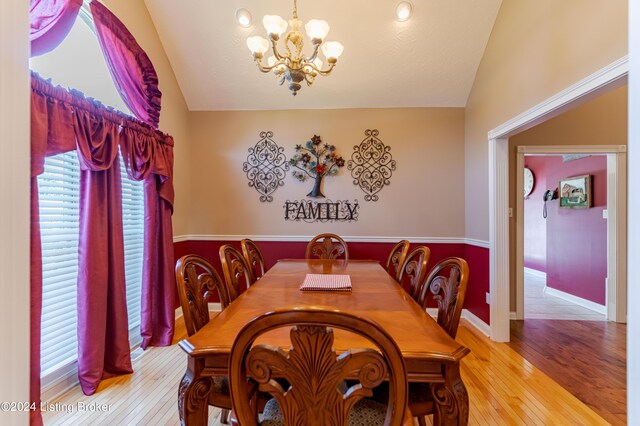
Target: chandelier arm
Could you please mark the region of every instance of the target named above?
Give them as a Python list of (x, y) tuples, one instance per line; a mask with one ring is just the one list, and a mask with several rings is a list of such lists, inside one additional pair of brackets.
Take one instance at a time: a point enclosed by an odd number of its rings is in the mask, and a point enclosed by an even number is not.
[(271, 38), (272, 52), (273, 50), (274, 55), (277, 60), (281, 60), (289, 57), (289, 55), (287, 54), (280, 54), (277, 48), (277, 40), (276, 40), (273, 38)]
[(329, 63), (329, 65), (327, 69), (323, 70), (321, 70), (314, 65), (316, 64), (310, 63), (305, 64), (305, 66), (311, 68), (317, 72), (319, 74), (325, 76), (329, 74), (335, 66), (335, 62), (331, 62), (333, 63)]
[(256, 63), (258, 67), (259, 70), (264, 73), (267, 73), (271, 71), (275, 68), (279, 66), (284, 64), (284, 62), (278, 61), (272, 66), (264, 66), (260, 60), (256, 59)]
[(308, 64), (309, 63), (313, 62), (316, 58), (318, 54), (319, 46), (320, 48), (321, 43), (314, 43), (314, 50), (312, 56), (307, 59)]

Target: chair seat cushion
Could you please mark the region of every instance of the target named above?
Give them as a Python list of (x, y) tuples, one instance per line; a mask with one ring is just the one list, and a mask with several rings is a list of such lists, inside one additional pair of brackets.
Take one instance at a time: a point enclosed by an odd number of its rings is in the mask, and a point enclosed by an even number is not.
[(226, 376), (214, 376), (212, 380), (212, 392), (225, 394), (226, 395), (230, 395), (229, 386), (229, 378)]
[(429, 383), (411, 382), (409, 384), (409, 403), (431, 402), (433, 399), (431, 393), (431, 387)]
[[(354, 426), (371, 426), (384, 425), (387, 410), (387, 406), (372, 400), (366, 399), (362, 399), (356, 403), (351, 411), (349, 421), (349, 425)], [(280, 426), (284, 425), (284, 418), (276, 399), (270, 399), (265, 406), (262, 416), (261, 426)]]

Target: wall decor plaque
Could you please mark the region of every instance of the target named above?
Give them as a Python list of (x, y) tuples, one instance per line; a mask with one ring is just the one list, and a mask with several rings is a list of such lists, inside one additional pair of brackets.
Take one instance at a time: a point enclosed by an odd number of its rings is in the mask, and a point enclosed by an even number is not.
[(319, 222), (330, 222), (343, 221), (350, 222), (358, 220), (359, 212), (359, 204), (357, 200), (351, 201), (345, 200), (341, 200), (334, 202), (330, 200), (319, 201), (303, 199), (301, 200), (286, 201), (284, 205), (284, 219), (288, 221), (303, 221), (308, 223)]
[(274, 200), (272, 195), (279, 187), (284, 185), (284, 179), (289, 168), (286, 157), (284, 153), (284, 147), (279, 147), (273, 139), (273, 131), (264, 131), (260, 133), (260, 139), (255, 146), (248, 149), (249, 153), (247, 160), (243, 165), (243, 170), (246, 174), (249, 181), (248, 186), (255, 188), (260, 195), (260, 202), (270, 202)]
[(379, 197), (378, 193), (382, 190), (384, 186), (389, 185), (392, 172), (396, 170), (396, 162), (392, 157), (389, 146), (386, 146), (378, 137), (380, 132), (376, 129), (368, 129), (364, 132), (366, 137), (359, 145), (354, 146), (354, 151), (352, 155), (352, 159), (348, 161), (347, 167), (354, 179), (353, 183), (361, 188), (365, 194), (364, 201), (378, 201)]

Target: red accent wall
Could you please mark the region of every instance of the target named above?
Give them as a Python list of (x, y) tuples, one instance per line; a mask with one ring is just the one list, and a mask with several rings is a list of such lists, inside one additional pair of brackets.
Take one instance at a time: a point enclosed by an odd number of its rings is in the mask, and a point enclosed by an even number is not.
[[(489, 306), (485, 301), (485, 293), (489, 291), (489, 249), (463, 244), (426, 244), (431, 250), (429, 269), (439, 261), (450, 256), (457, 256), (465, 258), (469, 264), (470, 274), (465, 307), (489, 325)], [(239, 249), (241, 244), (237, 241), (185, 241), (174, 244), (176, 261), (182, 256), (188, 254), (197, 254), (210, 260), (221, 274), (218, 250), (223, 244), (231, 244)], [(266, 242), (260, 241), (256, 242), (264, 256), (267, 267), (272, 267), (278, 259), (293, 258), (304, 258), (307, 242)], [(378, 261), (384, 266), (389, 253), (395, 244), (389, 243), (349, 242), (349, 253), (351, 259), (370, 259)], [(412, 249), (422, 244), (412, 244)]]
[(547, 186), (547, 178), (546, 161), (547, 157), (543, 156), (525, 156), (525, 166), (529, 168), (534, 174), (534, 187), (532, 193), (524, 201), (524, 266), (536, 270), (547, 273), (547, 223), (543, 216), (543, 207), (544, 205), (543, 196), (546, 190), (555, 188), (558, 184), (552, 182)]
[(490, 249), (467, 244), (465, 244), (464, 257), (469, 266), (470, 276), (467, 289), (467, 295), (464, 307), (487, 324), (490, 324), (490, 307), (486, 302), (486, 295), (490, 290), (490, 282), (489, 259)]
[(546, 161), (547, 177), (547, 185), (554, 188), (558, 186), (560, 179), (569, 177), (589, 174), (593, 176), (592, 185), (593, 207), (588, 209), (580, 209), (560, 208), (558, 199), (547, 203), (548, 212), (547, 225), (547, 286), (600, 304), (605, 304), (606, 298), (607, 254), (607, 221), (602, 217), (607, 198), (606, 189), (606, 156), (593, 156), (564, 163), (560, 156), (548, 156)]

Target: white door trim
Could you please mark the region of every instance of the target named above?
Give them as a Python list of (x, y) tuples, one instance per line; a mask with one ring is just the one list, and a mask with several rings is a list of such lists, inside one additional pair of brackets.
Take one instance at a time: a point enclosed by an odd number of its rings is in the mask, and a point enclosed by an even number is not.
[(637, 337), (640, 333), (640, 309), (637, 308), (640, 303), (640, 241), (640, 221), (638, 217), (640, 210), (640, 119), (640, 58), (640, 2), (633, 0), (629, 0), (629, 23), (628, 27), (629, 37), (630, 65), (629, 89), (628, 176), (628, 234), (628, 258), (636, 260), (628, 263), (627, 277), (628, 281), (628, 291), (627, 298), (629, 306), (636, 307), (628, 311), (627, 336), (627, 421), (630, 425), (640, 424), (640, 362), (640, 341)]
[(508, 166), (508, 137), (525, 130), (558, 115), (570, 108), (578, 102), (586, 99), (613, 85), (623, 85), (626, 81), (629, 67), (628, 57), (624, 56), (618, 60), (526, 111), (509, 120), (488, 132), (489, 154), (490, 262), (490, 311), (491, 339), (498, 341), (509, 342), (509, 269), (508, 196), (509, 183), (507, 174)]
[(607, 154), (607, 272), (606, 293), (607, 319), (612, 321), (626, 322), (626, 204), (626, 153), (627, 147), (623, 145), (601, 146), (557, 146), (518, 146), (516, 161), (517, 190), (516, 199), (517, 214), (516, 223), (516, 319), (524, 319), (524, 202), (523, 175), (520, 171), (524, 168), (524, 155), (529, 154), (539, 155), (568, 154)]
[(508, 139), (490, 139), (489, 144), (489, 154), (490, 158), (489, 169), (490, 183), (489, 187), (490, 227), (490, 317), (491, 339), (497, 341), (509, 341), (509, 261), (509, 247), (508, 168)]

